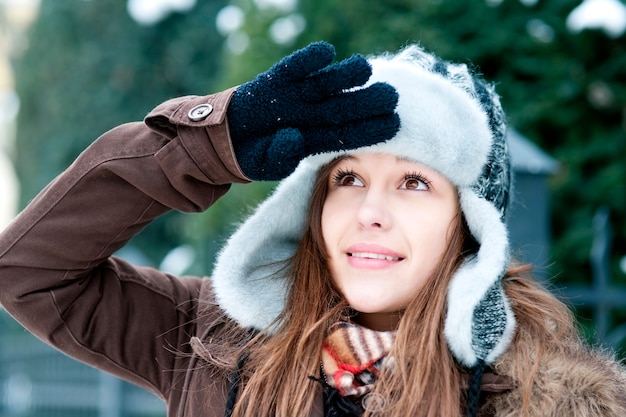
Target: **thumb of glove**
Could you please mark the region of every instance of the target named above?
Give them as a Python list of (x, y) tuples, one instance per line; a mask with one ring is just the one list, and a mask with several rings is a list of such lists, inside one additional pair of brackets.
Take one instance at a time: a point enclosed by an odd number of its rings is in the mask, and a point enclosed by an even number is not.
[(288, 176), (295, 168), (306, 151), (305, 144), (301, 131), (295, 128), (287, 128), (278, 130), (275, 134), (256, 139), (255, 141), (245, 145), (245, 151), (240, 143), (239, 147), (234, 144), (235, 152), (240, 166), (248, 178), (255, 180), (279, 180)]

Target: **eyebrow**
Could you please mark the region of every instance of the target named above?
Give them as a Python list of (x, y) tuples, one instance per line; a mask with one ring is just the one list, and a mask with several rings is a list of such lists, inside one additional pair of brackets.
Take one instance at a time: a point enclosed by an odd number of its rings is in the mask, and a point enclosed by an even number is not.
[[(336, 158), (335, 162), (338, 163), (344, 160), (359, 160), (358, 155), (352, 154), (345, 154)], [(422, 164), (407, 157), (394, 155), (393, 155), (396, 161), (399, 162), (417, 163), (421, 165)]]
[[(352, 154), (345, 154), (338, 157), (337, 156), (337, 160), (351, 159), (352, 160), (358, 159), (358, 155)], [(401, 156), (392, 155), (397, 161), (401, 161), (410, 162), (414, 163), (415, 161), (407, 157)], [(371, 154), (376, 154), (374, 153), (373, 153)]]
[(341, 161), (344, 160), (349, 159), (353, 160), (358, 158), (352, 154), (345, 154), (336, 158), (337, 161)]

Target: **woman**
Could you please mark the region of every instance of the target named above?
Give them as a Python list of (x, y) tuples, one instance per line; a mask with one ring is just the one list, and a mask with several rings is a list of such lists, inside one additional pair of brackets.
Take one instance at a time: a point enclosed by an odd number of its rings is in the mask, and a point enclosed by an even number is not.
[[(581, 345), (568, 310), (510, 262), (504, 217), (510, 185), (503, 113), (493, 89), (462, 66), (445, 62), (413, 46), (397, 54), (366, 59), (357, 56), (330, 66), (334, 53), (330, 44), (318, 43), (297, 51), (249, 83), (212, 96), (178, 98), (158, 106), (143, 122), (121, 126), (103, 135), (29, 205), (0, 239), (0, 302), (27, 329), (71, 356), (151, 390), (166, 401), (169, 416), (335, 416), (368, 415), (401, 416), (517, 415), (536, 416), (622, 416), (626, 411), (626, 371), (611, 358)], [(171, 276), (153, 269), (133, 266), (111, 255), (154, 218), (170, 210), (203, 211), (228, 190), (230, 183), (284, 178), (275, 192), (237, 231), (219, 254), (212, 280)]]

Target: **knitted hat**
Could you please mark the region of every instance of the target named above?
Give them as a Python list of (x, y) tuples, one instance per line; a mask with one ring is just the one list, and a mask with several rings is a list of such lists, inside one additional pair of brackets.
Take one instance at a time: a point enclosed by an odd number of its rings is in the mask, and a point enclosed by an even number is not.
[[(358, 149), (358, 152), (386, 153), (406, 158), (433, 168), (451, 181), (458, 190), (460, 206), (471, 233), (479, 245), (478, 251), (467, 258), (453, 276), (448, 289), (448, 308), (444, 331), (450, 350), (460, 363), (468, 367), (491, 363), (508, 347), (515, 325), (514, 318), (500, 283), (509, 262), (508, 236), (504, 220), (510, 192), (510, 165), (506, 142), (504, 114), (494, 89), (478, 77), (471, 74), (465, 65), (446, 62), (426, 52), (418, 46), (409, 46), (398, 53), (369, 58), (373, 72), (370, 82), (384, 81), (395, 87), (399, 95), (397, 111), (401, 120), (401, 127), (396, 136), (386, 142)], [(285, 262), (293, 256), (304, 233), (305, 221), (316, 175), (320, 168), (343, 153), (334, 152), (311, 156), (303, 160), (292, 174), (280, 183), (274, 192), (230, 238), (218, 257), (213, 276), (215, 292), (220, 306), (242, 326), (263, 329), (271, 325), (283, 309), (291, 278), (285, 274)]]

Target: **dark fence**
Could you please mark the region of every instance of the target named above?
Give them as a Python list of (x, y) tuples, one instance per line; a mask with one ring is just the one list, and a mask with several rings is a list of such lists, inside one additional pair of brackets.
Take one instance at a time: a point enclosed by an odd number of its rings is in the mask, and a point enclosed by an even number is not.
[(67, 357), (41, 342), (24, 330), (4, 312), (0, 310), (0, 417), (161, 417), (165, 415), (165, 408), (163, 402), (151, 394), (145, 391)]
[(575, 306), (591, 310), (593, 317), (593, 337), (596, 341), (617, 349), (626, 339), (626, 323), (617, 324), (614, 328), (611, 328), (611, 316), (618, 310), (626, 310), (626, 287), (612, 283), (609, 259), (612, 235), (609, 211), (605, 206), (597, 210), (593, 218), (593, 225), (594, 237), (590, 257), (593, 274), (591, 285), (570, 285), (561, 288), (557, 291)]

